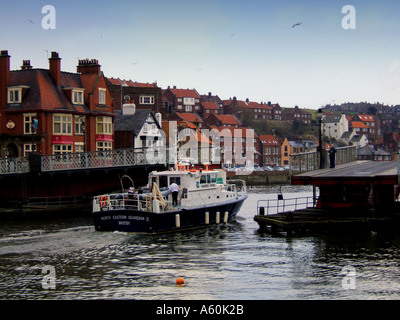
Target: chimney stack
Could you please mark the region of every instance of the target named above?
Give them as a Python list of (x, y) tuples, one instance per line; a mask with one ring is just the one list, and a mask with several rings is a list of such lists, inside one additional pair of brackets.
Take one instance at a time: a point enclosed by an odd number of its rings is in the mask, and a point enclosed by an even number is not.
[(59, 58), (59, 54), (57, 52), (53, 52), (52, 51), (51, 56), (49, 59), (50, 70), (50, 74), (57, 86), (60, 86), (61, 84), (61, 58)]
[(7, 103), (7, 86), (9, 85), (10, 79), (10, 57), (7, 50), (2, 50), (0, 53), (0, 111), (4, 109)]
[(82, 59), (84, 60), (79, 60), (77, 68), (77, 72), (83, 74), (99, 74), (100, 72), (100, 67), (101, 67), (98, 62), (98, 60), (94, 59), (88, 60), (90, 59)]
[(21, 70), (31, 70), (32, 68), (31, 63), (30, 65), (30, 60), (23, 60), (23, 65), (21, 66)]

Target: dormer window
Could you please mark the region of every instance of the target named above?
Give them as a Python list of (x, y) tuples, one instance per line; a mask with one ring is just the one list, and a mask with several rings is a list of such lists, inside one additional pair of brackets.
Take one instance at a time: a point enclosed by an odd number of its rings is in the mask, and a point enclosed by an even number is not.
[(22, 101), (22, 88), (9, 88), (8, 91), (8, 103), (21, 103)]
[(78, 90), (74, 89), (73, 91), (72, 89), (72, 100), (73, 104), (83, 105), (84, 103), (84, 90)]

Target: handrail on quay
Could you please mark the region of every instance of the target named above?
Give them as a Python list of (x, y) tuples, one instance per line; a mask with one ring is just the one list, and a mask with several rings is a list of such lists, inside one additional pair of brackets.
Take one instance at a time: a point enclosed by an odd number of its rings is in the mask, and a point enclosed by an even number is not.
[[(317, 151), (301, 153), (293, 154), (290, 155), (290, 176), (294, 172), (301, 173), (319, 169), (327, 168), (329, 165), (329, 161), (328, 150), (324, 150), (321, 152)], [(345, 147), (336, 148), (335, 164), (342, 164), (358, 160), (357, 159), (357, 146), (347, 146)], [(322, 160), (321, 162), (320, 158), (322, 153)]]

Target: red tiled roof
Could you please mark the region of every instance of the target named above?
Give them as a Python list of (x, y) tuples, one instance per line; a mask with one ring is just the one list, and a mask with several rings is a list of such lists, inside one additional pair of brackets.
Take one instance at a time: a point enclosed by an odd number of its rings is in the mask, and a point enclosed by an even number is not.
[(176, 97), (183, 98), (185, 97), (192, 98), (200, 99), (200, 97), (196, 90), (192, 89), (170, 89), (174, 94)]
[(157, 84), (155, 83), (146, 83), (134, 82), (133, 85), (137, 87), (157, 87)]
[(279, 145), (277, 138), (272, 135), (260, 135), (259, 138), (261, 141), (263, 143), (267, 145)]
[(182, 120), (183, 121), (195, 123), (199, 122), (203, 122), (201, 118), (199, 117), (194, 113), (182, 113), (176, 112), (176, 113)]
[(221, 121), (222, 125), (228, 125), (226, 124), (235, 125), (241, 125), (241, 123), (237, 118), (232, 115), (214, 115)]
[(83, 88), (79, 74), (76, 74), (61, 72), (61, 88), (56, 86), (48, 70), (40, 69), (33, 69), (29, 70), (10, 71), (10, 86), (25, 85), (29, 87), (23, 98), (22, 103), (18, 105), (11, 105), (6, 108), (10, 111), (17, 110), (34, 110), (38, 109), (51, 110), (64, 109), (74, 111), (78, 111), (72, 103), (62, 88)]
[(355, 128), (368, 128), (368, 126), (364, 123), (361, 121), (352, 121), (351, 124), (352, 127)]
[(214, 102), (212, 101), (208, 101), (210, 102), (202, 102), (202, 104), (205, 109), (209, 109), (218, 110), (220, 109), (218, 105)]
[(229, 99), (231, 100), (223, 100), (223, 104), (224, 106), (228, 106), (232, 103), (236, 102), (236, 106), (238, 107), (252, 109), (265, 109), (269, 110), (272, 109), (268, 104), (264, 103), (261, 104), (261, 103), (251, 101), (235, 100)]
[(358, 117), (359, 117), (361, 121), (368, 122), (374, 122), (374, 116), (372, 115), (358, 115)]

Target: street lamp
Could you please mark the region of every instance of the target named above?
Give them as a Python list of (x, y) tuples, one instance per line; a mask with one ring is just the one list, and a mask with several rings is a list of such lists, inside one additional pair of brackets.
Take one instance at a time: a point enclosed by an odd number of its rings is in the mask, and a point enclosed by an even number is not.
[(83, 134), (83, 152), (87, 151), (86, 150), (86, 125), (84, 121), (83, 121), (81, 125), (81, 127)]
[(320, 154), (320, 161), (319, 168), (322, 169), (323, 169), (324, 157), (324, 150), (322, 144), (322, 108), (318, 109), (317, 118), (319, 129), (319, 145), (317, 149), (317, 150)]

